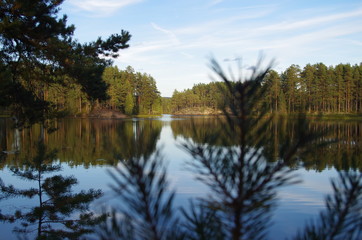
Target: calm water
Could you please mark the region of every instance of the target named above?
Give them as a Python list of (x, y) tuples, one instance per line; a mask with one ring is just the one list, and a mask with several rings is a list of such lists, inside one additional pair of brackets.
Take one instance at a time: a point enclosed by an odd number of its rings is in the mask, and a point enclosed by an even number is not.
[[(170, 183), (177, 193), (175, 201), (177, 206), (184, 206), (188, 204), (188, 199), (205, 196), (208, 192), (208, 188), (195, 180), (193, 175), (185, 166), (185, 162), (191, 159), (190, 155), (183, 150), (179, 145), (188, 139), (202, 144), (207, 135), (219, 131), (220, 135), (225, 125), (214, 118), (172, 118), (166, 114), (162, 118), (152, 119), (106, 120), (67, 119), (60, 121), (57, 125), (58, 131), (45, 135), (45, 142), (48, 147), (58, 149), (58, 157), (55, 161), (60, 162), (62, 166), (62, 174), (76, 176), (79, 182), (75, 190), (94, 188), (99, 189), (105, 192), (105, 196), (93, 203), (93, 208), (98, 209), (118, 203), (109, 187), (112, 181), (107, 171), (115, 167), (120, 159), (126, 159), (133, 156), (149, 156), (159, 150), (167, 163)], [(329, 180), (337, 175), (337, 169), (362, 169), (362, 122), (315, 122), (309, 125), (310, 130), (325, 132), (324, 136), (311, 145), (309, 150), (299, 154), (298, 159), (291, 165), (296, 171), (302, 183), (280, 189), (279, 194), (278, 208), (274, 211), (273, 224), (269, 232), (269, 239), (283, 239), (292, 235), (308, 221), (317, 216), (319, 211), (324, 208), (324, 196), (331, 191)], [(26, 159), (35, 155), (35, 143), (40, 133), (40, 128), (35, 126), (31, 129), (19, 132), (11, 128), (10, 121), (0, 118), (0, 152), (6, 151), (0, 155), (0, 176), (5, 183), (9, 183), (26, 188), (33, 186), (11, 175), (9, 167), (14, 166), (23, 167)], [(269, 126), (270, 138), (265, 144), (263, 150), (271, 159), (277, 158), (280, 147), (283, 143), (297, 136), (299, 130), (295, 122), (283, 120), (273, 123)], [(6, 213), (15, 209), (24, 209), (35, 203), (29, 200), (20, 199), (0, 200), (0, 208), (2, 213)], [(15, 238), (12, 234), (13, 224), (0, 224), (0, 239), (10, 239)], [(314, 148), (318, 143), (327, 141), (331, 142), (336, 139), (340, 141), (322, 147)], [(215, 142), (220, 145), (233, 145), (232, 141), (225, 143)]]

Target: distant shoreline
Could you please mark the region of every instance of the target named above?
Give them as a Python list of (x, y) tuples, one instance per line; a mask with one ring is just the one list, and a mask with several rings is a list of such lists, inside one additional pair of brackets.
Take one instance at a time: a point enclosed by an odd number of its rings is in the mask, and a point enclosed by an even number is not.
[[(132, 115), (128, 115), (124, 114), (119, 111), (115, 110), (108, 110), (105, 109), (101, 110), (96, 110), (88, 114), (68, 115), (63, 118), (70, 118), (93, 119), (120, 119), (143, 118), (151, 118), (160, 117), (164, 114), (158, 114), (154, 115), (150, 114)], [(308, 119), (323, 120), (355, 120), (362, 121), (362, 113), (303, 113)], [(164, 113), (172, 116), (181, 117), (186, 117), (207, 116), (211, 117), (224, 116), (224, 114), (221, 110), (205, 109), (199, 111), (194, 108), (192, 109), (183, 109), (174, 113)], [(285, 117), (290, 118), (297, 118), (301, 115), (298, 113), (288, 113), (290, 114), (282, 113), (277, 113), (277, 116)], [(0, 118), (10, 118), (11, 116), (7, 114), (0, 114)], [(271, 116), (271, 114), (267, 114), (267, 116)]]

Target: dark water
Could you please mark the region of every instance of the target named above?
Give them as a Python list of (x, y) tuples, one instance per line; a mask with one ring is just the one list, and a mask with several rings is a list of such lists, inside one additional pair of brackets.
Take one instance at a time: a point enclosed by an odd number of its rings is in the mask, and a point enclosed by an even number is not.
[[(179, 146), (187, 139), (203, 144), (207, 136), (216, 132), (222, 136), (225, 123), (214, 118), (173, 118), (165, 114), (161, 119), (105, 120), (67, 119), (57, 122), (58, 131), (45, 135), (45, 143), (49, 149), (58, 148), (58, 159), (54, 160), (62, 164), (62, 175), (73, 175), (80, 181), (75, 190), (94, 188), (102, 190), (105, 194), (104, 198), (98, 200), (92, 205), (94, 209), (100, 209), (117, 203), (109, 187), (112, 181), (107, 171), (117, 165), (120, 160), (132, 157), (150, 156), (159, 150), (167, 163), (170, 183), (176, 191), (176, 206), (187, 206), (188, 199), (205, 196), (208, 192), (208, 188), (195, 180), (193, 175), (185, 166), (185, 162), (192, 157)], [(337, 170), (344, 169), (362, 169), (362, 123), (350, 121), (346, 122), (335, 122), (317, 121), (308, 125), (309, 130), (322, 132), (323, 136), (319, 138), (313, 143), (290, 164), (303, 181), (299, 184), (280, 189), (278, 206), (274, 213), (273, 224), (269, 232), (269, 239), (282, 239), (292, 235), (309, 220), (317, 216), (319, 211), (324, 208), (324, 198), (331, 190), (330, 179), (337, 176)], [(10, 120), (0, 119), (0, 174), (2, 181), (26, 188), (32, 185), (11, 175), (9, 168), (13, 165), (24, 169), (26, 160), (35, 155), (35, 145), (40, 133), (40, 127), (35, 126), (31, 129), (20, 131), (12, 129)], [(297, 137), (300, 130), (295, 122), (283, 119), (270, 124), (268, 128), (270, 135), (265, 142), (263, 148), (264, 154), (269, 156), (269, 159), (277, 159), (283, 143)], [(19, 198), (0, 201), (0, 208), (3, 214), (15, 209), (22, 209), (31, 206), (35, 202)], [(0, 223), (1, 239), (11, 239), (15, 237), (12, 233), (13, 225)], [(235, 142), (231, 139), (227, 142), (214, 141), (211, 144), (232, 146)], [(318, 143), (330, 142), (322, 146)]]

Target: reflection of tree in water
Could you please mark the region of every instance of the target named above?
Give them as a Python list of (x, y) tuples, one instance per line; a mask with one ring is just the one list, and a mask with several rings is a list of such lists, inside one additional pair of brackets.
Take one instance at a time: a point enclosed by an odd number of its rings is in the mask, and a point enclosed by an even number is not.
[(357, 169), (362, 170), (362, 130), (361, 132), (362, 124), (359, 122), (344, 122), (322, 121), (311, 121), (302, 127), (298, 124), (298, 120), (294, 119), (279, 118), (272, 122), (269, 127), (269, 133), (274, 136), (270, 138), (270, 141), (265, 144), (265, 153), (272, 156), (276, 159), (280, 155), (283, 150), (283, 143), (288, 142), (290, 139), (292, 143), (297, 141), (297, 139), (301, 137), (301, 132), (310, 132), (320, 135), (317, 138), (306, 146), (307, 151), (300, 152), (297, 156), (297, 159), (302, 161), (303, 165), (306, 169), (314, 169), (318, 171), (333, 167), (339, 170)]
[[(127, 158), (131, 156), (151, 155), (155, 150), (162, 126), (162, 122), (151, 120), (134, 121), (126, 120), (99, 120), (77, 119), (65, 119), (55, 124), (58, 130), (50, 134), (45, 133), (44, 140), (45, 144), (50, 148), (55, 148), (59, 150), (58, 155), (61, 162), (66, 162), (71, 166), (82, 165), (86, 167), (93, 165), (114, 164), (115, 155), (122, 158)], [(22, 163), (20, 159), (25, 159), (26, 155), (32, 157), (36, 155), (36, 145), (33, 144), (35, 139), (38, 139), (40, 135), (40, 126), (35, 125), (30, 129), (23, 129), (20, 133), (20, 138), (21, 150), (18, 155), (11, 154), (3, 155), (4, 161), (0, 162), (1, 167), (6, 165), (22, 167)], [(0, 127), (3, 131), (1, 137), (1, 151), (6, 151), (12, 148), (15, 138), (14, 132), (10, 130), (9, 123), (4, 122), (0, 122)]]
[[(113, 190), (119, 195), (124, 208), (114, 209), (112, 219), (104, 224), (98, 232), (101, 239), (147, 239), (151, 240), (178, 239), (231, 239), (235, 240), (252, 239), (265, 239), (272, 212), (275, 208), (276, 188), (295, 182), (292, 169), (288, 166), (294, 158), (307, 150), (310, 145), (328, 143), (329, 136), (321, 137), (323, 128), (310, 132), (311, 126), (304, 118), (298, 119), (295, 135), (287, 140), (284, 133), (280, 134), (279, 129), (289, 129), (282, 126), (272, 118), (264, 116), (265, 112), (254, 113), (253, 109), (260, 104), (263, 94), (261, 82), (268, 73), (269, 70), (258, 72), (256, 67), (250, 81), (228, 81), (221, 68), (216, 62), (212, 62), (212, 68), (225, 82), (233, 98), (230, 104), (230, 112), (225, 110), (228, 127), (220, 138), (231, 138), (235, 145), (227, 141), (222, 144), (216, 144), (214, 132), (198, 131), (196, 126), (206, 126), (204, 122), (193, 123), (193, 137), (185, 136), (183, 147), (194, 157), (189, 162), (189, 166), (196, 174), (197, 179), (209, 187), (210, 193), (196, 202), (192, 202), (189, 209), (183, 209), (183, 219), (175, 220), (172, 205), (173, 193), (166, 191), (167, 187), (166, 171), (157, 155), (152, 158), (133, 157), (121, 163), (111, 174), (115, 183)], [(362, 239), (362, 217), (360, 213), (362, 206), (362, 174), (357, 172), (348, 171), (339, 173), (339, 179), (332, 181), (334, 193), (326, 199), (327, 209), (322, 212), (318, 220), (306, 226), (294, 239)], [(163, 223), (169, 223), (168, 227), (164, 227)]]
[[(268, 155), (268, 159), (275, 161), (281, 156), (281, 152), (286, 148), (285, 143), (290, 142), (290, 144), (297, 142), (301, 131), (308, 131), (312, 133), (319, 133), (321, 136), (308, 145), (308, 151), (301, 152), (295, 159), (302, 160), (305, 168), (321, 171), (326, 168), (334, 167), (338, 169), (349, 169), (349, 168), (362, 170), (362, 123), (351, 121), (310, 121), (305, 127), (305, 129), (301, 129), (297, 119), (293, 119), (284, 117), (276, 117), (269, 123), (263, 143), (263, 150), (264, 154)], [(171, 122), (171, 126), (174, 136), (181, 136), (196, 143), (205, 143), (212, 144), (216, 146), (232, 146), (237, 144), (236, 139), (225, 138), (228, 127), (225, 119), (207, 118), (196, 118), (174, 121)], [(292, 161), (290, 164), (294, 165), (299, 162)], [(256, 143), (248, 143), (253, 147)], [(324, 145), (320, 143), (329, 143)]]
[[(114, 154), (123, 159), (143, 153), (148, 155), (155, 151), (156, 144), (162, 127), (162, 122), (153, 120), (129, 121), (99, 120), (73, 119), (65, 119), (57, 124), (59, 130), (51, 134), (45, 134), (45, 141), (48, 147), (59, 149), (58, 156), (61, 162), (66, 162), (70, 165), (82, 165), (86, 166), (110, 163), (115, 156)], [(312, 143), (299, 159), (303, 160), (304, 166), (308, 169), (315, 169), (319, 171), (333, 166), (339, 169), (347, 169), (351, 167), (355, 169), (362, 169), (362, 123), (350, 121), (315, 121), (309, 123), (307, 127), (311, 132), (322, 132), (323, 136), (316, 142), (331, 142), (339, 138), (339, 141), (325, 146), (316, 147), (318, 144)], [(170, 123), (174, 136), (181, 136), (185, 138), (190, 138), (195, 142), (213, 144), (219, 146), (229, 146), (236, 145), (235, 140), (224, 137), (228, 127), (225, 119), (207, 118), (196, 118), (173, 121)], [(10, 128), (10, 121), (0, 120), (0, 151), (0, 166), (11, 165), (21, 166), (20, 159), (25, 159), (25, 156), (36, 156), (36, 146), (32, 143), (39, 137), (40, 129), (37, 125), (29, 129), (23, 129), (17, 138), (14, 129)], [(295, 142), (298, 137), (298, 121), (294, 119), (276, 118), (268, 126), (268, 135), (264, 144), (264, 152), (274, 160), (278, 158), (285, 142), (291, 140)], [(17, 155), (13, 151), (14, 144), (21, 146), (21, 150)]]
[(89, 209), (89, 204), (95, 199), (99, 198), (102, 194), (100, 190), (90, 190), (77, 193), (72, 193), (72, 187), (78, 183), (76, 177), (67, 177), (60, 175), (54, 175), (47, 177), (47, 175), (61, 170), (61, 165), (52, 163), (56, 157), (56, 151), (46, 151), (45, 144), (39, 143), (37, 146), (37, 153), (33, 159), (25, 162), (24, 170), (14, 167), (10, 169), (16, 177), (34, 183), (34, 187), (23, 189), (13, 185), (7, 185), (0, 180), (0, 199), (13, 198), (19, 197), (37, 200), (37, 205), (31, 208), (26, 212), (22, 210), (18, 210), (13, 213), (4, 214), (0, 213), (0, 220), (11, 223), (18, 222), (22, 224), (14, 228), (14, 232), (26, 238), (35, 235), (37, 239), (78, 239), (85, 234), (92, 233), (94, 225), (100, 223), (106, 217), (102, 215), (96, 217)]
[(0, 165), (2, 165), (1, 163), (5, 161), (6, 157), (6, 153), (3, 152), (7, 149), (7, 129), (5, 124), (5, 120), (7, 119), (1, 118), (0, 119)]
[(235, 139), (231, 139), (226, 137), (226, 132), (229, 127), (227, 123), (226, 119), (222, 118), (210, 117), (197, 117), (193, 118), (186, 118), (182, 120), (172, 121), (171, 124), (171, 128), (174, 136), (176, 137), (181, 136), (188, 139), (191, 138), (196, 143), (206, 143), (215, 145), (220, 146), (231, 146), (236, 144)]
[(147, 158), (153, 153), (155, 152), (157, 143), (159, 139), (162, 127), (162, 122), (153, 120), (133, 120), (132, 122), (130, 121), (126, 122), (119, 131), (120, 141), (116, 144), (120, 144), (119, 148), (115, 152), (118, 159), (128, 159), (134, 157), (139, 158), (143, 157)]

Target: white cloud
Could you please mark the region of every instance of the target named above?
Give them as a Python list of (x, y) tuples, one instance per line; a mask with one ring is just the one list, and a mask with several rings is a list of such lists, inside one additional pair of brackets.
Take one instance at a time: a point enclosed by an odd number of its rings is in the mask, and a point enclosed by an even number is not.
[(121, 8), (129, 5), (138, 3), (144, 1), (142, 0), (70, 0), (69, 3), (75, 6), (81, 10), (90, 12), (100, 16), (108, 16), (112, 14)]
[[(286, 52), (287, 48), (296, 51), (302, 47), (307, 47), (314, 48), (317, 46), (324, 47), (323, 42), (328, 41), (330, 42), (341, 37), (362, 32), (362, 25), (357, 23), (362, 21), (350, 18), (362, 16), (362, 9), (354, 11), (329, 15), (315, 18), (299, 20), (289, 24), (279, 23), (281, 24), (267, 23), (263, 26), (250, 28), (241, 24), (238, 28), (231, 24), (225, 24), (221, 22), (217, 22), (218, 28), (205, 25), (194, 26), (189, 28), (185, 28), (180, 30), (175, 30), (181, 37), (190, 33), (195, 33), (192, 39), (188, 41), (184, 40), (185, 44), (179, 47), (182, 49), (191, 49), (208, 48), (214, 50), (218, 48), (228, 49), (229, 48), (253, 51), (272, 49)], [(286, 31), (297, 28), (301, 30), (291, 33)], [(317, 25), (330, 22), (334, 20), (334, 24), (324, 25)], [(274, 32), (279, 29), (281, 33), (277, 34)], [(358, 45), (358, 41), (353, 44)], [(215, 29), (219, 29), (217, 32)], [(344, 19), (347, 21), (342, 21)]]
[(354, 40), (347, 40), (348, 43), (352, 45), (362, 46), (362, 41)]
[(199, 35), (206, 32), (210, 33), (220, 29), (229, 29), (234, 31), (237, 29), (234, 25), (238, 24), (255, 19), (262, 18), (270, 14), (274, 11), (272, 7), (271, 8), (267, 8), (250, 13), (246, 14), (241, 13), (235, 16), (225, 17), (221, 17), (217, 19), (210, 20), (199, 23), (179, 28), (174, 31), (177, 34)]
[(176, 34), (171, 31), (161, 27), (158, 25), (154, 23), (151, 23), (152, 27), (156, 30), (161, 31), (161, 32), (166, 34), (172, 42), (172, 43), (177, 44), (181, 43), (180, 42), (176, 35)]
[(321, 49), (325, 47), (327, 42), (337, 41), (338, 43), (338, 38), (352, 34), (358, 33), (362, 32), (362, 25), (354, 26), (346, 24), (339, 24), (333, 26), (322, 29), (318, 29), (313, 31), (304, 32), (289, 36), (285, 35), (285, 37), (281, 38), (269, 39), (269, 41), (264, 41), (263, 48), (266, 49), (274, 49), (279, 50), (290, 53), (290, 51), (297, 50), (297, 52), (304, 53), (300, 50), (308, 46), (309, 50), (318, 48)]
[(209, 6), (213, 6), (218, 4), (224, 1), (225, 0), (214, 0), (210, 2), (209, 5)]
[(180, 52), (180, 54), (184, 56), (188, 59), (190, 59), (194, 58), (194, 55), (184, 52)]
[[(334, 59), (346, 56), (352, 51), (361, 45), (361, 41), (354, 36), (362, 32), (362, 11), (361, 7), (336, 13), (336, 8), (315, 10), (311, 12), (306, 10), (302, 14), (298, 11), (282, 12), (283, 8), (278, 5), (250, 6), (244, 6), (238, 5), (238, 10), (213, 8), (200, 17), (195, 21), (187, 21), (183, 24), (181, 16), (177, 25), (172, 25), (173, 16), (166, 15), (161, 18), (152, 14), (142, 23), (141, 28), (138, 32), (134, 31), (134, 38), (131, 42), (131, 47), (121, 52), (121, 57), (115, 61), (123, 66), (128, 65), (143, 69), (156, 77), (159, 88), (163, 95), (170, 96), (174, 88), (181, 89), (187, 87), (192, 87), (193, 82), (209, 81), (206, 65), (209, 54), (213, 54), (220, 59), (242, 56), (247, 62), (252, 64), (257, 57), (258, 51), (263, 50), (267, 57), (274, 57), (284, 66), (294, 63), (302, 65), (306, 62), (312, 62), (316, 59), (325, 61), (330, 54), (328, 61), (333, 64)], [(101, 5), (108, 11), (114, 11), (114, 8), (120, 8), (129, 4), (140, 2), (141, 0), (114, 1), (108, 0), (104, 2), (92, 0), (85, 0), (91, 3), (89, 7), (83, 7), (85, 11), (90, 11), (91, 7), (99, 9)], [(335, 53), (341, 45), (345, 46), (342, 53), (337, 55)], [(340, 44), (343, 39), (344, 43), (348, 40), (350, 44)], [(71, 0), (75, 2), (84, 4), (79, 0)], [(170, 79), (174, 80), (170, 87)], [(221, 1), (215, 0), (216, 4)], [(291, 19), (287, 23), (286, 19)]]
[(262, 27), (257, 30), (262, 31), (270, 31), (274, 32), (276, 31), (291, 30), (295, 30), (301, 28), (309, 27), (311, 26), (315, 26), (319, 24), (326, 23), (343, 19), (355, 17), (362, 16), (362, 9), (358, 9), (358, 10), (338, 14), (330, 15), (302, 20), (293, 22), (284, 22), (266, 26), (267, 27)]

